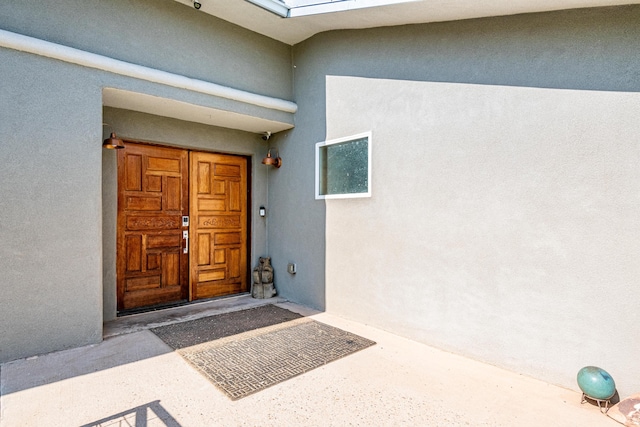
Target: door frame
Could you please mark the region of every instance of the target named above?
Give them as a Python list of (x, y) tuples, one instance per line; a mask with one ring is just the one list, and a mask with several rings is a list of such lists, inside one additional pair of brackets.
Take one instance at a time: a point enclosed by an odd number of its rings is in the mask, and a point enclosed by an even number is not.
[[(132, 139), (125, 139), (124, 142), (126, 143), (150, 146), (162, 148), (172, 148), (186, 151), (189, 157), (191, 152), (196, 152), (216, 154), (236, 157), (244, 159), (246, 163), (246, 184), (247, 188), (246, 209), (246, 262), (244, 273), (246, 277), (249, 289), (246, 292), (218, 297), (211, 298), (211, 299), (222, 298), (238, 295), (243, 295), (249, 293), (252, 281), (252, 265), (253, 229), (252, 225), (253, 219), (253, 155), (221, 151), (196, 148), (152, 142), (140, 141)], [(200, 301), (204, 301), (207, 299), (193, 300), (191, 281), (191, 268), (188, 266), (187, 304)], [(115, 186), (115, 231), (118, 227), (118, 209), (119, 191), (117, 179), (115, 179)], [(116, 235), (114, 260), (116, 265), (118, 261), (118, 240)], [(116, 302), (119, 290), (118, 285), (117, 268), (115, 268), (115, 284)], [(115, 168), (115, 176), (117, 177), (118, 160), (116, 155)], [(189, 173), (187, 186), (190, 193), (191, 178)], [(122, 310), (119, 310), (116, 304), (116, 318)], [(189, 220), (191, 225), (192, 218), (189, 205)], [(189, 265), (191, 261), (191, 251), (189, 251)]]

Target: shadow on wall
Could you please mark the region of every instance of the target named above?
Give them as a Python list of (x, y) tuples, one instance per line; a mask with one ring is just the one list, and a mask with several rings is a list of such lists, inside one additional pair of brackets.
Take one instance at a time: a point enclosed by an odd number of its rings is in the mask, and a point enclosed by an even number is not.
[(410, 25), (359, 30), (346, 30), (321, 33), (293, 47), (297, 96), (301, 111), (312, 94), (307, 94), (305, 88), (319, 94), (318, 87), (308, 84), (315, 79), (318, 85), (329, 75), (380, 78), (405, 80), (590, 90), (619, 91), (640, 91), (640, 81), (637, 77), (637, 71), (640, 67), (640, 45), (636, 42), (640, 36), (640, 5), (571, 10), (439, 23)]
[[(282, 158), (296, 160), (269, 176), (269, 201), (271, 208), (269, 235), (273, 244), (270, 249), (276, 271), (285, 271), (286, 262), (304, 258), (324, 265), (326, 253), (325, 234), (326, 222), (325, 201), (313, 201), (314, 175), (314, 144), (327, 139), (342, 137), (370, 130), (366, 127), (336, 128), (327, 122), (327, 113), (340, 104), (357, 116), (358, 111), (348, 106), (343, 99), (327, 101), (327, 80), (334, 76), (421, 82), (457, 83), (493, 87), (505, 87), (640, 92), (640, 79), (636, 78), (640, 65), (640, 25), (640, 5), (571, 10), (449, 22), (353, 30), (340, 30), (321, 33), (293, 47), (295, 99), (299, 107), (296, 117), (296, 128), (276, 137)], [(302, 263), (295, 278), (286, 274), (278, 276), (278, 285), (284, 296), (305, 305), (325, 309), (325, 270)], [(406, 104), (392, 113), (410, 112)], [(384, 100), (379, 106), (383, 109), (389, 104)]]

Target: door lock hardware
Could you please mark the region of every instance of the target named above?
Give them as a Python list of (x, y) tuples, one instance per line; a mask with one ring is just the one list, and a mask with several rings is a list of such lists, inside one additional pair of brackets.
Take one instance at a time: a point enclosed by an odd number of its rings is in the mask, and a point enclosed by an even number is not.
[(182, 234), (183, 240), (185, 240), (185, 246), (183, 249), (183, 253), (186, 254), (188, 253), (189, 249), (189, 235), (187, 230), (184, 230)]

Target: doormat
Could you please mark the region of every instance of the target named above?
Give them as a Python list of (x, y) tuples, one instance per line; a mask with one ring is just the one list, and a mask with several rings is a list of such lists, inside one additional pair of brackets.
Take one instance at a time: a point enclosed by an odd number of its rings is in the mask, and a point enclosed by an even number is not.
[(340, 329), (307, 318), (299, 318), (286, 322), (191, 346), (177, 349), (178, 353), (232, 400), (237, 400), (287, 380), (368, 347), (375, 345), (375, 342)]
[(300, 314), (270, 304), (254, 308), (216, 315), (190, 321), (182, 322), (151, 329), (158, 337), (175, 350), (200, 344), (254, 330), (302, 318)]

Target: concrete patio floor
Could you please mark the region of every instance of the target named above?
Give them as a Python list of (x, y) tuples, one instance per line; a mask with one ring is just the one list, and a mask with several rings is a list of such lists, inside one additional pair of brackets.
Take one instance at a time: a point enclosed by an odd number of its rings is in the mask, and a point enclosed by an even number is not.
[(104, 326), (106, 339), (100, 344), (7, 363), (0, 366), (0, 425), (4, 427), (25, 426), (159, 426), (181, 427), (196, 426), (482, 426), (615, 426), (619, 424), (600, 413), (596, 405), (580, 404), (581, 394), (423, 345), (368, 326), (278, 300), (277, 305), (376, 341), (376, 345), (237, 401), (233, 402), (146, 328), (170, 321), (180, 321), (254, 306), (261, 303), (246, 297), (232, 299), (121, 318)]

